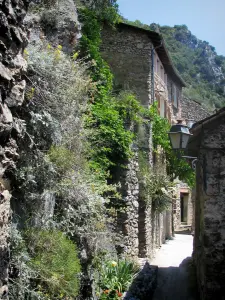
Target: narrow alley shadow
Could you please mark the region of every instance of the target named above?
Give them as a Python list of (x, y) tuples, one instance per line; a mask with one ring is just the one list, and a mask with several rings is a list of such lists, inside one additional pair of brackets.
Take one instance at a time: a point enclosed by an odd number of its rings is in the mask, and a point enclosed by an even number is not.
[(157, 277), (158, 267), (156, 266), (151, 266), (147, 261), (144, 266), (137, 276), (133, 281), (129, 289), (129, 290), (124, 298), (124, 300), (151, 300), (153, 296), (155, 290), (157, 286)]
[(175, 231), (175, 234), (182, 234), (189, 235), (193, 235), (193, 234), (190, 229), (185, 229), (187, 230), (183, 230)]
[(197, 300), (199, 299), (197, 291), (197, 282), (195, 273), (195, 269), (191, 257), (186, 257), (178, 267), (160, 267), (158, 270), (157, 287), (153, 296), (153, 298), (148, 298), (155, 300)]

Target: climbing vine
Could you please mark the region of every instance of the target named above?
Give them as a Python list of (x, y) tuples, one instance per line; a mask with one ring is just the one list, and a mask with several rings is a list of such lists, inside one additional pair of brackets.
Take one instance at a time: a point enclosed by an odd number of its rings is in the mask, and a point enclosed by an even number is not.
[[(86, 8), (80, 9), (80, 20), (83, 25), (82, 29), (81, 50), (82, 55), (92, 61), (91, 74), (92, 79), (96, 84), (96, 92), (92, 96), (90, 102), (90, 110), (86, 117), (86, 127), (90, 129), (89, 140), (91, 144), (91, 150), (88, 154), (90, 159), (90, 164), (92, 168), (101, 175), (108, 176), (110, 168), (123, 162), (129, 159), (132, 154), (130, 146), (135, 136), (129, 128), (130, 123), (140, 121), (143, 113), (143, 109), (139, 103), (132, 94), (124, 92), (118, 95), (113, 95), (113, 76), (107, 64), (102, 58), (100, 53), (102, 17), (100, 17), (97, 11)], [(110, 18), (105, 17), (104, 21), (108, 22), (112, 27), (117, 21), (119, 16), (115, 13), (117, 8), (114, 4), (110, 9), (114, 11), (114, 14), (110, 14)]]
[(177, 157), (172, 149), (168, 138), (168, 134), (170, 127), (168, 120), (159, 116), (157, 109), (157, 103), (156, 103), (150, 107), (150, 115), (152, 120), (153, 138), (153, 143), (154, 151), (157, 152), (159, 145), (163, 149), (166, 157), (166, 165), (167, 173), (172, 180), (178, 177), (181, 180), (187, 183), (191, 187), (193, 187), (195, 182), (195, 174), (193, 170), (189, 164), (185, 160), (180, 157)]

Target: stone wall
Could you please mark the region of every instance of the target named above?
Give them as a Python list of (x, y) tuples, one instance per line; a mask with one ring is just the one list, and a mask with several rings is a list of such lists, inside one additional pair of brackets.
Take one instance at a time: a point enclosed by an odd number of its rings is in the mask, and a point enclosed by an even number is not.
[(134, 257), (138, 257), (139, 250), (138, 233), (138, 216), (139, 204), (138, 199), (139, 191), (138, 172), (139, 168), (138, 163), (138, 154), (136, 151), (136, 154), (132, 160), (128, 164), (125, 170), (119, 169), (116, 176), (120, 181), (122, 185), (121, 189), (122, 199), (124, 205), (125, 211), (118, 213), (117, 224), (116, 230), (123, 235), (123, 244), (118, 245), (117, 248), (118, 253), (121, 254), (125, 253), (129, 256)]
[(182, 119), (186, 120), (189, 119), (194, 121), (195, 122), (202, 120), (207, 117), (210, 116), (210, 113), (199, 103), (186, 97), (182, 97), (181, 101), (182, 111)]
[(148, 35), (128, 26), (121, 24), (118, 29), (114, 29), (104, 26), (102, 33), (102, 39), (101, 52), (103, 57), (109, 65), (114, 75), (115, 90), (129, 90), (136, 94), (142, 105), (148, 107), (151, 102), (151, 49), (152, 45)]
[[(127, 254), (144, 258), (148, 257), (150, 259), (154, 256), (156, 248), (159, 248), (165, 240), (166, 236), (171, 236), (172, 228), (172, 216), (171, 209), (163, 214), (156, 213), (151, 204), (151, 199), (147, 199), (148, 206), (146, 203), (146, 197), (150, 197), (145, 192), (144, 182), (142, 182), (142, 178), (137, 174), (141, 174), (140, 153), (144, 154), (144, 167), (153, 168), (153, 162), (151, 124), (149, 121), (147, 125), (140, 125), (137, 132), (138, 139), (136, 152), (139, 156), (139, 161), (130, 161), (125, 175), (118, 174), (118, 178), (122, 183), (123, 187), (123, 198), (127, 206), (126, 213), (123, 213), (118, 220), (118, 230), (122, 232), (125, 237), (125, 241), (124, 250)], [(152, 64), (151, 54), (152, 44), (147, 32), (141, 31), (137, 28), (128, 26), (124, 24), (120, 24), (116, 30), (105, 25), (102, 31), (102, 39), (101, 52), (103, 57), (109, 65), (114, 75), (114, 86), (116, 91), (125, 90), (132, 91), (143, 106), (148, 108), (152, 101), (152, 91), (153, 87), (151, 79), (152, 69)], [(168, 103), (168, 99), (167, 86), (159, 79), (158, 82), (155, 75), (155, 90), (160, 90), (163, 84), (165, 100)], [(170, 105), (168, 104), (168, 114), (172, 115), (173, 113)]]
[(27, 42), (25, 29), (23, 25), (23, 21), (28, 7), (29, 0), (13, 1), (9, 0), (7, 1), (0, 1), (0, 26), (1, 30), (0, 45), (0, 299), (7, 299), (8, 266), (9, 260), (9, 241), (10, 219), (10, 178), (12, 173), (15, 168), (15, 162), (18, 157), (16, 140), (21, 134), (23, 122), (16, 115), (16, 110), (22, 105), (24, 98), (24, 92), (26, 83), (22, 75), (26, 70), (26, 62), (23, 58), (23, 50)]
[(201, 299), (208, 300), (215, 299), (220, 300), (225, 299), (225, 248), (225, 175), (225, 117), (223, 116), (207, 128), (203, 124), (201, 135), (201, 141), (199, 155), (199, 159), (197, 165), (196, 188), (195, 227), (194, 250), (194, 256), (197, 268), (197, 274)]
[[(168, 74), (167, 79), (168, 99), (168, 104), (170, 108), (171, 114), (172, 123), (176, 123), (176, 120), (181, 118), (182, 102), (181, 104), (182, 96), (182, 88), (179, 84), (174, 82)], [(174, 106), (173, 101), (173, 88), (172, 88), (174, 84), (175, 84), (177, 92), (177, 103), (178, 103), (177, 107)]]

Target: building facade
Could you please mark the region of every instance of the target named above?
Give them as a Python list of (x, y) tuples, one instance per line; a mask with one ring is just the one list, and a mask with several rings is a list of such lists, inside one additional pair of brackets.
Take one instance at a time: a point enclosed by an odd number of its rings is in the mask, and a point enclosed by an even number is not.
[(221, 300), (225, 299), (225, 207), (225, 140), (225, 110), (224, 108), (215, 114), (195, 124), (191, 131), (193, 135), (190, 139), (188, 146), (190, 155), (197, 157), (196, 172), (195, 222), (194, 251), (194, 258), (197, 271), (198, 285), (200, 293), (200, 299), (207, 300), (216, 299)]
[[(176, 120), (181, 118), (181, 109), (182, 89), (185, 85), (175, 69), (167, 52), (163, 39), (157, 32), (145, 30), (140, 28), (122, 23), (120, 23), (116, 29), (105, 25), (102, 31), (102, 37), (101, 54), (110, 67), (114, 76), (114, 85), (115, 91), (126, 90), (135, 94), (137, 98), (144, 107), (149, 108), (157, 99), (159, 115), (168, 119), (170, 123), (176, 123)], [(168, 211), (161, 213), (156, 213), (151, 205), (146, 206), (146, 199), (143, 198), (143, 185), (137, 176), (140, 169), (140, 152), (145, 154), (146, 163), (150, 168), (154, 168), (151, 126), (151, 121), (149, 124), (139, 126), (138, 131), (138, 142), (134, 148), (136, 155), (133, 160), (128, 163), (126, 170), (119, 172), (120, 176), (119, 181), (122, 182), (122, 195), (127, 207), (126, 212), (121, 215), (118, 219), (118, 229), (125, 237), (124, 251), (131, 256), (148, 257), (153, 257), (155, 250), (168, 238), (172, 235), (173, 227), (173, 209), (172, 204)], [(177, 196), (180, 202), (180, 192), (178, 187), (178, 194)]]

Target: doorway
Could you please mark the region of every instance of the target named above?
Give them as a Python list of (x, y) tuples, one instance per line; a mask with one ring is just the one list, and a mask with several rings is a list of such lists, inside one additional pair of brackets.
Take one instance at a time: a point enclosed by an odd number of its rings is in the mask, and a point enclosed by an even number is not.
[(188, 219), (188, 196), (190, 195), (183, 193), (181, 193), (180, 196), (180, 202), (181, 218), (181, 222), (183, 223), (187, 223)]

